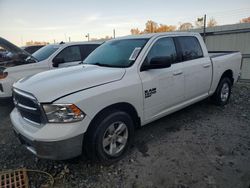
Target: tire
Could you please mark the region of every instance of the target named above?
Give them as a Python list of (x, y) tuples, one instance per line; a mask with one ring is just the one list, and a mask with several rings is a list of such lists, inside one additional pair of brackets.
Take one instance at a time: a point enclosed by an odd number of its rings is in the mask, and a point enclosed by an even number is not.
[(90, 129), (87, 131), (86, 138), (84, 141), (84, 148), (88, 158), (92, 161), (99, 162), (104, 164), (109, 165), (121, 159), (125, 155), (129, 148), (133, 140), (134, 134), (134, 124), (132, 118), (125, 112), (116, 110), (112, 110), (107, 112), (103, 114), (95, 121), (91, 125)]
[(227, 77), (225, 77), (221, 79), (214, 94), (213, 93), (212, 99), (215, 104), (221, 106), (226, 105), (229, 101), (231, 94), (232, 84), (231, 80)]

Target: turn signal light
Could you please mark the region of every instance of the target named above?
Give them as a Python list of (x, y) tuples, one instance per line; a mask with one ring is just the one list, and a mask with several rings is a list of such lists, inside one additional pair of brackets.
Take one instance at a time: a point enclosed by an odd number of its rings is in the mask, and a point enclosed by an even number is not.
[(75, 115), (80, 116), (82, 113), (82, 111), (77, 107), (73, 104), (69, 106), (68, 106), (72, 111), (72, 113), (73, 111)]

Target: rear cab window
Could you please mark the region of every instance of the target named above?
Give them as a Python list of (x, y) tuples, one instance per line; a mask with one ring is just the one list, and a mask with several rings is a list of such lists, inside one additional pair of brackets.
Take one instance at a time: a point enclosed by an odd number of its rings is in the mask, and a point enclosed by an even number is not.
[(199, 42), (197, 38), (193, 36), (179, 36), (181, 37), (176, 37), (181, 53), (181, 55), (182, 61), (186, 61), (195, 59), (202, 58), (203, 56), (203, 52)]

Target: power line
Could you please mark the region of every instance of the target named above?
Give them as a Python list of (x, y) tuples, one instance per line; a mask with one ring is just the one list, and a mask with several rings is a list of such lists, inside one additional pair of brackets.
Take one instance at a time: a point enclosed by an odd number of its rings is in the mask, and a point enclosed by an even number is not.
[(212, 15), (220, 14), (229, 13), (236, 12), (249, 11), (250, 9), (250, 7), (246, 7), (246, 8), (235, 9), (220, 11), (210, 12), (206, 12), (209, 14), (214, 14)]

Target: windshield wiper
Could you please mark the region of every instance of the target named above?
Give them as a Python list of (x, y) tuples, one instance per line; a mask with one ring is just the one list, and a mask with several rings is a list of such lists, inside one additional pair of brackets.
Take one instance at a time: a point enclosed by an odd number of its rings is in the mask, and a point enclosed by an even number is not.
[(98, 62), (97, 62), (92, 65), (94, 65), (108, 67), (114, 67), (112, 65), (100, 63)]
[(30, 55), (26, 58), (27, 63), (28, 62), (31, 60), (36, 61), (34, 62), (39, 62), (38, 59), (37, 60), (34, 56)]
[(115, 66), (107, 64), (99, 63), (100, 62), (92, 63), (84, 63), (83, 61), (83, 64), (87, 64), (100, 66), (107, 67), (115, 67)]
[(94, 63), (87, 63), (83, 62), (80, 64), (94, 65), (105, 67), (109, 67), (118, 68), (126, 68), (123, 66), (117, 65), (113, 65), (101, 63), (98, 62)]
[(38, 62), (39, 62), (39, 60), (33, 56), (31, 54), (30, 56), (31, 58)]

